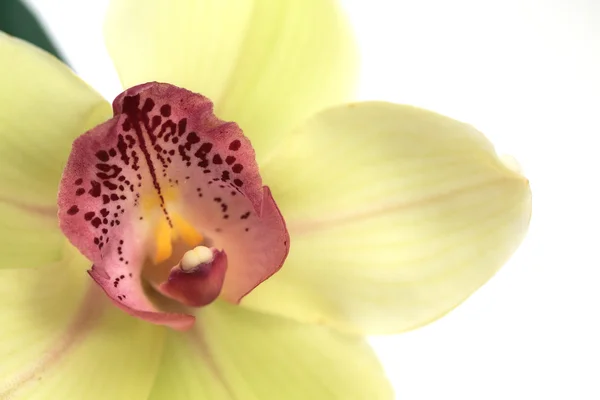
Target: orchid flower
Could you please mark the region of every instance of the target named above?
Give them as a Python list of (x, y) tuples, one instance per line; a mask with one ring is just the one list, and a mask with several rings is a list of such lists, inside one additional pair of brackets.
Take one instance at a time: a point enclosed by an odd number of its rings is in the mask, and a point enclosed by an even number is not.
[(424, 109), (382, 102), (349, 103), (357, 76), (356, 50), (348, 24), (334, 0), (239, 1), (219, 0), (113, 0), (106, 21), (106, 42), (125, 90), (110, 105), (59, 61), (39, 49), (1, 33), (0, 38), (0, 139), (0, 275), (0, 399), (388, 399), (394, 396), (381, 367), (365, 339), (365, 335), (398, 333), (424, 325), (449, 312), (482, 285), (505, 263), (523, 238), (529, 222), (531, 197), (527, 179), (499, 158), (490, 142), (472, 126)]

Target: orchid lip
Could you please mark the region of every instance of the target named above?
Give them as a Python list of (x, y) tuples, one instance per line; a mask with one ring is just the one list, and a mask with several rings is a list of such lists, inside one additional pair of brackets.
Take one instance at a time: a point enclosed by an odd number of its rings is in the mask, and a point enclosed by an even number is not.
[(212, 104), (207, 98), (172, 85), (154, 82), (136, 86), (119, 95), (113, 103), (114, 117), (79, 137), (75, 142), (61, 181), (58, 204), (61, 229), (69, 239), (94, 264), (89, 273), (118, 306), (133, 315), (155, 322), (173, 326), (173, 315), (164, 312), (151, 301), (143, 289), (146, 281), (159, 293), (188, 306), (206, 306), (218, 296), (235, 303), (281, 267), (289, 249), (289, 238), (284, 221), (267, 187), (263, 186), (251, 144), (236, 124), (222, 121), (214, 116)]

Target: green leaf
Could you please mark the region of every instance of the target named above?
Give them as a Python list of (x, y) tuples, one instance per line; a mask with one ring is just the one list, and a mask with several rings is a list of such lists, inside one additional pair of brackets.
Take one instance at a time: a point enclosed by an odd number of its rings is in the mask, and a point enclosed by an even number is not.
[(52, 54), (56, 57), (62, 60), (61, 56), (42, 26), (36, 17), (25, 4), (18, 0), (2, 0), (0, 3), (0, 30), (9, 34), (27, 41), (43, 49)]

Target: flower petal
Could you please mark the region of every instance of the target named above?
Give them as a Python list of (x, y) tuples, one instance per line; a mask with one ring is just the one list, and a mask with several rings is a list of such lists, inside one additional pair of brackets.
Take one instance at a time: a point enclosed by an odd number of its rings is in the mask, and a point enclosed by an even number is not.
[(61, 173), (74, 137), (101, 119), (104, 111), (110, 112), (110, 107), (102, 98), (78, 78), (63, 64), (45, 52), (27, 43), (0, 32), (0, 76), (1, 82), (0, 99), (0, 214), (0, 268), (36, 267), (58, 261), (61, 255), (62, 234), (56, 224), (56, 193)]
[(49, 213), (45, 210), (34, 207), (21, 207), (0, 202), (0, 269), (9, 268), (38, 267), (58, 261), (62, 258), (60, 248), (64, 242), (64, 237), (57, 225), (56, 218), (56, 213)]
[(275, 399), (298, 400), (310, 399), (381, 400), (393, 398), (393, 393), (373, 352), (364, 339), (346, 336), (323, 327), (300, 324), (287, 319), (261, 314), (223, 303), (217, 302), (201, 309), (197, 315), (200, 322), (193, 331), (183, 334), (168, 334), (160, 370), (149, 400), (184, 400), (192, 398), (211, 399)]
[[(227, 251), (229, 263), (222, 293), (229, 301), (236, 301), (280, 268), (287, 254), (289, 241), (283, 220), (271, 197), (268, 188), (263, 188), (251, 145), (236, 124), (220, 121), (212, 113), (212, 105), (208, 99), (168, 84), (149, 83), (129, 89), (116, 98), (113, 105), (115, 117), (90, 131), (76, 140), (64, 174), (59, 195), (59, 215), (62, 229), (71, 242), (95, 264), (90, 273), (117, 305), (133, 315), (180, 329), (190, 328), (194, 317), (186, 315), (161, 313), (147, 296), (142, 284), (142, 269), (151, 248), (155, 247), (156, 259), (168, 259), (171, 252), (171, 232), (180, 230), (184, 239), (199, 241), (204, 234), (217, 247)], [(166, 234), (154, 235), (153, 229), (157, 227)]]
[(99, 289), (92, 283), (82, 270), (88, 262), (71, 248), (61, 262), (43, 269), (11, 270), (0, 271), (0, 297), (2, 301), (0, 312), (0, 398), (37, 400), (52, 399), (146, 399), (153, 381), (161, 358), (165, 330), (130, 317), (110, 305)]
[(369, 334), (399, 332), (423, 325), (449, 312), (489, 279), (504, 264), (520, 243), (527, 229), (531, 211), (531, 195), (527, 180), (501, 162), (485, 137), (471, 126), (422, 109), (385, 103), (364, 103), (344, 106), (325, 111), (313, 119), (281, 146), (281, 150), (262, 171), (263, 179), (271, 184), (287, 221), (294, 244), (284, 269), (244, 299), (243, 305), (349, 331)]
[(1, 81), (0, 100), (0, 184), (1, 190), (0, 201), (31, 210), (42, 211), (55, 219), (56, 211), (56, 190), (73, 140), (81, 133), (110, 116), (110, 105), (99, 95), (76, 76), (63, 64), (52, 56), (29, 44), (0, 32), (0, 77)]
[(292, 127), (325, 106), (336, 104), (348, 99), (357, 78), (357, 63), (356, 48), (349, 27), (336, 0), (284, 0), (275, 2), (268, 0), (240, 1), (234, 0), (176, 0), (172, 1), (148, 0), (141, 7), (137, 0), (117, 0), (110, 3), (105, 28), (107, 46), (115, 63), (124, 87), (156, 80), (170, 83), (203, 94), (215, 102), (216, 115), (220, 118), (237, 122), (251, 140), (260, 160), (268, 154), (275, 143)]

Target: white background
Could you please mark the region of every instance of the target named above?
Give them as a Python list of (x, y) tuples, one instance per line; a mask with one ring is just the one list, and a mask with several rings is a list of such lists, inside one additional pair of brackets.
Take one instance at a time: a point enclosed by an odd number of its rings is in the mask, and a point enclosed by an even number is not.
[[(360, 97), (419, 105), (471, 123), (487, 134), (500, 151), (516, 156), (530, 180), (534, 196), (534, 213), (529, 236), (513, 258), (494, 279), (447, 317), (424, 328), (398, 336), (372, 339), (401, 400), (441, 399), (479, 400), (484, 399), (600, 399), (600, 262), (599, 251), (600, 197), (600, 139), (600, 0), (345, 0), (364, 55)], [(120, 89), (109, 58), (102, 50), (101, 21), (107, 0), (29, 0), (41, 12), (71, 65), (110, 100)]]

